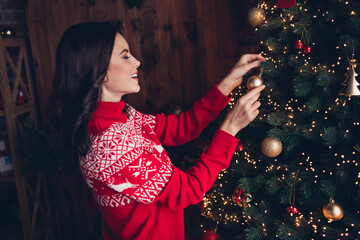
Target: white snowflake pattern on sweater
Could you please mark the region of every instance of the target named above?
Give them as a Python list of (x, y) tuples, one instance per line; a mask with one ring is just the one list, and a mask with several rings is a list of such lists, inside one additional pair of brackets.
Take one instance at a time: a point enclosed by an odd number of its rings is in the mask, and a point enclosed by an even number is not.
[(80, 158), (80, 168), (87, 183), (92, 190), (96, 201), (99, 205), (113, 207), (130, 204), (133, 200), (148, 204), (151, 203), (162, 190), (170, 178), (173, 170), (170, 160), (154, 132), (155, 124), (155, 116), (140, 113), (128, 105), (126, 115), (127, 113), (128, 119), (126, 123), (117, 122), (113, 124), (100, 135), (90, 135), (92, 145), (91, 149), (87, 155)]

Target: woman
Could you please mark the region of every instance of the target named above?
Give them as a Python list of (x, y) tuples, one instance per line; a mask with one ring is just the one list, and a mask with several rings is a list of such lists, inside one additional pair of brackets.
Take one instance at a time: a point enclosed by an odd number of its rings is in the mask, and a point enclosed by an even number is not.
[(54, 98), (56, 105), (59, 131), (64, 145), (73, 153), (79, 156), (80, 169), (93, 194), (102, 215), (102, 238), (110, 239), (184, 239), (183, 208), (201, 201), (204, 194), (211, 186), (219, 172), (228, 166), (238, 142), (234, 136), (257, 116), (260, 104), (257, 100), (264, 85), (252, 90), (238, 100), (233, 108), (229, 111), (206, 151), (202, 154), (195, 166), (184, 172), (173, 166), (162, 145), (181, 145), (197, 137), (210, 121), (215, 119), (219, 113), (229, 102), (228, 96), (234, 88), (241, 84), (243, 75), (252, 69), (259, 67), (263, 58), (258, 55), (244, 55), (225, 78), (204, 97), (195, 103), (192, 109), (178, 115), (149, 115), (138, 112), (122, 100), (126, 94), (137, 93), (140, 89), (137, 73), (140, 62), (132, 56), (127, 41), (108, 23), (91, 22), (74, 25), (64, 32), (57, 49), (55, 78), (54, 83)]

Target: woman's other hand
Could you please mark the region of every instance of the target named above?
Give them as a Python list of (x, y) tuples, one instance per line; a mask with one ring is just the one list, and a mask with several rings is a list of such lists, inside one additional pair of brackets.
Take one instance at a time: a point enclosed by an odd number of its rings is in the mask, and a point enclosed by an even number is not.
[(242, 82), (243, 81), (243, 77), (246, 73), (255, 68), (259, 68), (261, 63), (264, 59), (261, 55), (257, 54), (244, 54), (240, 59), (235, 65), (230, 72), (218, 85), (219, 90), (226, 96), (230, 94), (234, 88), (238, 87)]
[(260, 97), (260, 92), (266, 87), (263, 85), (255, 88), (246, 93), (244, 96), (240, 97), (234, 105), (232, 109), (228, 112), (225, 118), (220, 127), (220, 129), (234, 136), (242, 129), (246, 127), (249, 123), (253, 121), (259, 113), (260, 102), (256, 100)]

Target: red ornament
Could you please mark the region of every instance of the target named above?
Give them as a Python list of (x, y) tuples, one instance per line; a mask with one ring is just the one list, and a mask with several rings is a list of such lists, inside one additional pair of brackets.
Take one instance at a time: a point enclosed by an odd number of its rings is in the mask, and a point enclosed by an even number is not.
[(296, 0), (278, 0), (277, 5), (280, 8), (290, 8), (295, 6), (296, 2)]
[(220, 237), (218, 233), (217, 233), (213, 230), (209, 230), (205, 232), (202, 237), (202, 240), (220, 240)]
[(287, 212), (292, 216), (295, 214), (297, 214), (299, 212), (296, 207), (295, 207), (292, 205), (290, 205), (290, 206), (286, 208)]
[(239, 186), (235, 188), (233, 196), (233, 200), (241, 207), (248, 207), (250, 203), (252, 200), (252, 196), (249, 194), (247, 194), (243, 191), (245, 190), (240, 187), (242, 186)]
[(244, 192), (244, 190), (240, 187), (236, 187), (234, 193), (233, 198), (235, 202), (239, 205), (243, 204), (242, 203), (242, 196)]
[(239, 142), (236, 149), (238, 151), (243, 151), (244, 149), (244, 145), (240, 142)]
[(311, 47), (310, 46), (306, 46), (303, 48), (303, 52), (306, 53), (310, 53), (311, 51)]
[(294, 46), (295, 48), (300, 50), (301, 49), (305, 46), (304, 45), (302, 41), (301, 40), (297, 40), (296, 42), (295, 40)]
[(25, 99), (24, 92), (21, 90), (19, 90), (17, 98), (17, 104), (20, 105), (25, 103)]

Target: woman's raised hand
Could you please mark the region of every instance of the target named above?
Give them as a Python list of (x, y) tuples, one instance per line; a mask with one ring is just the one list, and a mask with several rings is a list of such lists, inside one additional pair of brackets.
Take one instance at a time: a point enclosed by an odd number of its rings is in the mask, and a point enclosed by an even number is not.
[(234, 136), (242, 129), (246, 127), (250, 122), (254, 120), (259, 113), (260, 102), (256, 100), (258, 100), (260, 93), (266, 86), (262, 85), (255, 88), (246, 93), (245, 95), (238, 99), (231, 110), (230, 109), (220, 127), (220, 129)]
[(235, 65), (230, 72), (218, 85), (219, 90), (226, 96), (230, 94), (234, 88), (238, 87), (242, 82), (243, 80), (243, 76), (252, 69), (260, 67), (261, 62), (265, 59), (260, 55), (256, 54), (244, 54), (240, 59)]

